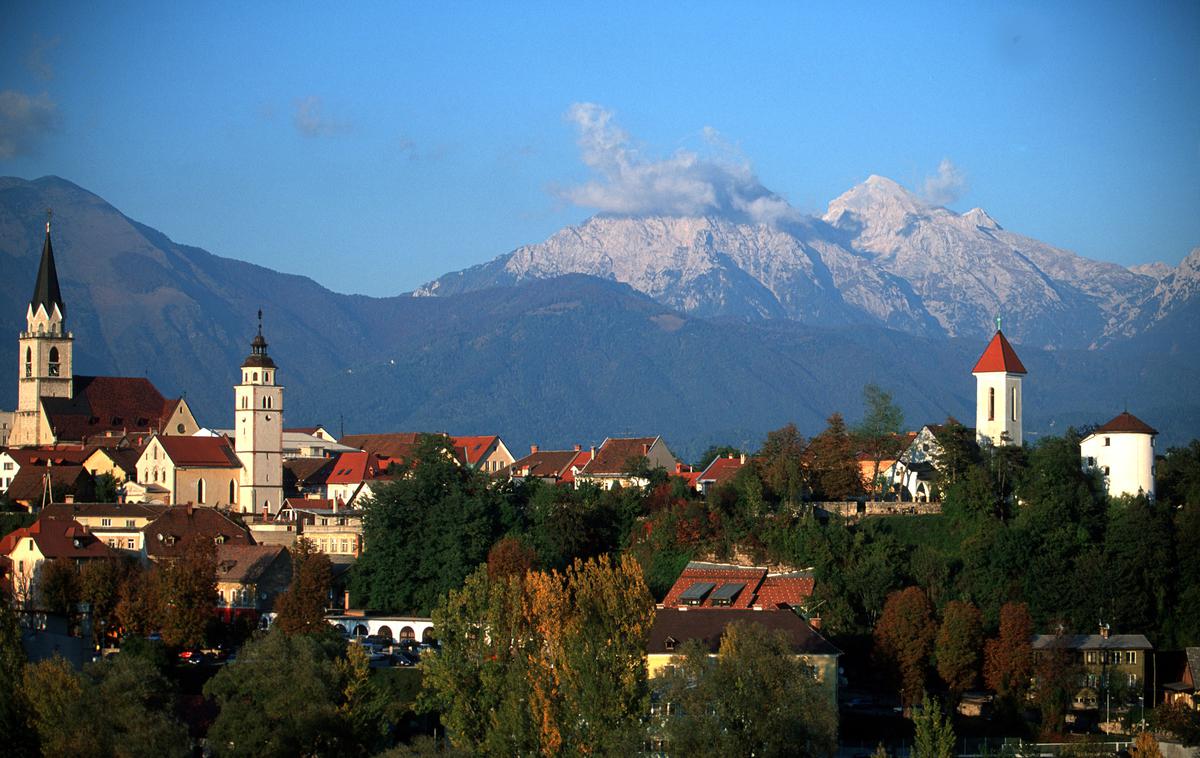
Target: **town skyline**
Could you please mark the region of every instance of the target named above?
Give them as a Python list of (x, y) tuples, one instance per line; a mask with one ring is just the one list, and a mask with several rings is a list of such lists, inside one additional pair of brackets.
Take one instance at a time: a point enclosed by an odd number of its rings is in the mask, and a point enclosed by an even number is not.
[[(733, 17), (714, 6), (695, 7), (684, 20), (664, 10), (610, 13), (586, 8), (540, 14), (534, 31), (525, 12), (460, 14), (368, 8), (353, 17), (250, 11), (168, 11), (148, 6), (119, 12), (75, 9), (49, 25), (31, 9), (18, 9), (11, 20), (15, 44), (0, 53), (0, 175), (58, 175), (92, 189), (182, 243), (315, 279), (335, 291), (391, 296), (548, 236), (595, 213), (705, 210), (690, 200), (695, 184), (767, 193), (801, 213), (820, 215), (828, 201), (872, 174), (885, 175), (953, 211), (982, 207), (1003, 225), (1090, 258), (1130, 265), (1161, 261), (1173, 266), (1200, 242), (1197, 118), (1196, 55), (1184, 31), (1196, 27), (1196, 7), (1180, 3), (1149, 15), (1132, 6), (1007, 10), (821, 11), (767, 7)], [(388, 277), (364, 275), (382, 259), (389, 263)]]

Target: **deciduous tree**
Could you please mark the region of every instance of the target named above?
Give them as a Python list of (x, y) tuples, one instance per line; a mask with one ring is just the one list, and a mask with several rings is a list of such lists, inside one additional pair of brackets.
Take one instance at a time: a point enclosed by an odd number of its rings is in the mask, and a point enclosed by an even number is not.
[(117, 558), (87, 561), (81, 568), (79, 579), (81, 600), (89, 604), (93, 620), (93, 637), (98, 642), (103, 641), (108, 634), (116, 632), (120, 626), (118, 608), (121, 598), (121, 588), (131, 571), (138, 570), (131, 562)]
[(756, 463), (761, 473), (762, 480), (778, 500), (790, 505), (800, 502), (807, 488), (807, 474), (804, 463), (804, 457), (807, 446), (806, 442), (793, 422), (779, 429), (769, 432), (757, 457)]
[(814, 497), (829, 500), (843, 500), (862, 493), (863, 487), (861, 469), (857, 461), (854, 443), (840, 413), (834, 413), (827, 420), (827, 427), (809, 443), (807, 458)]
[(487, 562), (489, 577), (496, 578), (502, 576), (510, 576), (522, 577), (533, 568), (537, 559), (536, 553), (522, 540), (513, 536), (505, 536), (495, 543), (489, 552)]
[(951, 601), (946, 605), (936, 641), (935, 652), (938, 673), (955, 699), (965, 691), (975, 686), (979, 673), (983, 646), (982, 615), (974, 605), (961, 601)]
[(70, 612), (80, 600), (80, 588), (79, 573), (75, 563), (68, 558), (60, 557), (42, 563), (39, 568), (40, 574), (38, 583), (41, 605), (45, 610), (61, 614)]
[(998, 637), (987, 640), (985, 647), (984, 670), (985, 681), (988, 687), (1004, 697), (1017, 698), (1028, 690), (1032, 669), (1032, 646), (1033, 624), (1027, 604), (1010, 602), (1001, 607)]
[(275, 623), (283, 633), (291, 635), (326, 631), (328, 627), (324, 617), (329, 595), (331, 580), (331, 564), (327, 555), (318, 549), (312, 541), (302, 537), (289, 549), (292, 565), (292, 577), (288, 587), (276, 600), (275, 607), (277, 614)]
[(893, 402), (891, 394), (874, 384), (867, 384), (863, 389), (864, 417), (854, 431), (854, 436), (860, 450), (867, 455), (872, 463), (872, 473), (870, 481), (870, 491), (876, 499), (880, 493), (880, 466), (883, 459), (896, 457), (902, 452), (905, 442), (899, 434), (904, 422), (903, 410)]
[(216, 547), (211, 540), (195, 539), (188, 544), (182, 556), (167, 562), (161, 567), (158, 581), (160, 590), (161, 633), (164, 643), (175, 646), (197, 646), (203, 643), (208, 623), (212, 619), (218, 598), (216, 586)]
[(890, 593), (874, 633), (875, 652), (881, 662), (891, 670), (900, 684), (902, 697), (906, 704), (919, 703), (925, 689), (926, 673), (933, 648), (936, 629), (933, 619), (933, 610), (925, 593), (919, 587), (910, 587)]

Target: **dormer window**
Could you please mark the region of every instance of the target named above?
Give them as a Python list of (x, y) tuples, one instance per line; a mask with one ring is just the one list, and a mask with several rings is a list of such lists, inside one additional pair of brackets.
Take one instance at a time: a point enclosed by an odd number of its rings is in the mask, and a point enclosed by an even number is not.
[(670, 636), (668, 636), (664, 642), (664, 646), (667, 651), (674, 651), (677, 645), (677, 640)]
[(215, 538), (215, 543), (219, 545), (223, 544), (227, 541), (225, 535), (217, 535)]

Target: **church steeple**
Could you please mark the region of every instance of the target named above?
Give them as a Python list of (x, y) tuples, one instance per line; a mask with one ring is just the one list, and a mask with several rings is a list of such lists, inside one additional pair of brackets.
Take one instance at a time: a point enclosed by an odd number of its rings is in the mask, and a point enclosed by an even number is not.
[(29, 315), (33, 316), (37, 314), (40, 308), (44, 308), (46, 316), (52, 317), (57, 307), (60, 319), (65, 313), (65, 306), (62, 300), (53, 252), (50, 232), (51, 224), (50, 220), (51, 212), (47, 211), (46, 231), (41, 258), (33, 295), (30, 301)]

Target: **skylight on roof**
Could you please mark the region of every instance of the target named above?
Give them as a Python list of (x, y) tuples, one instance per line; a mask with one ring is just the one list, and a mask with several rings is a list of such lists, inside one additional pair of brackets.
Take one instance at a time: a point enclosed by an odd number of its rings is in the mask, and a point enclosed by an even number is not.
[(695, 582), (688, 587), (680, 596), (679, 601), (686, 605), (701, 605), (708, 594), (715, 587), (715, 583), (711, 582)]
[(717, 591), (712, 594), (711, 598), (713, 606), (727, 606), (731, 605), (738, 595), (745, 587), (745, 583), (725, 583)]

